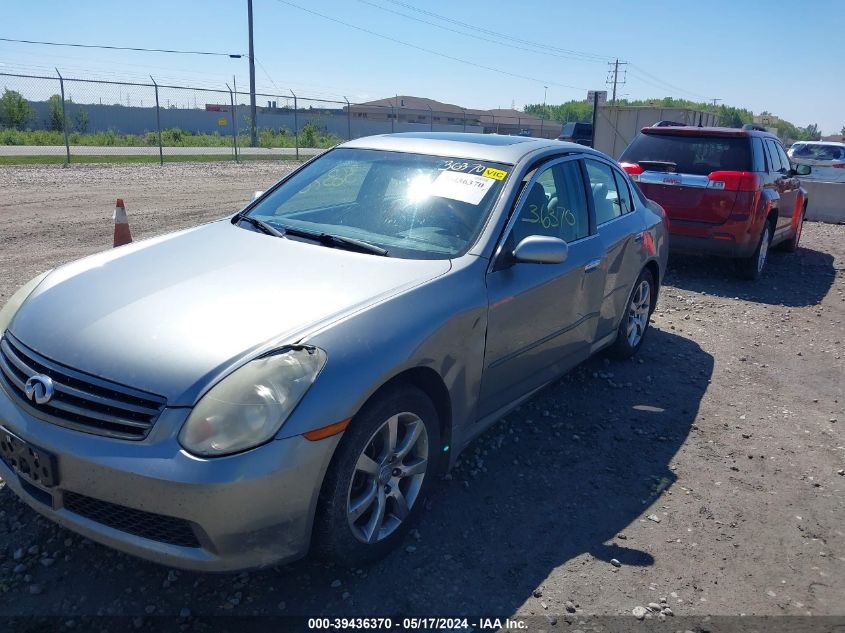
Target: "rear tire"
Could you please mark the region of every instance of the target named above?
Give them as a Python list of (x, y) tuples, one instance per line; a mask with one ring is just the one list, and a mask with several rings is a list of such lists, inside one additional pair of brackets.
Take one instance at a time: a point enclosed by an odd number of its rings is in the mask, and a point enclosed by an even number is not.
[(363, 565), (382, 558), (398, 545), (422, 512), (425, 498), (437, 474), (440, 451), (439, 423), (436, 408), (425, 393), (412, 385), (400, 385), (376, 396), (355, 416), (340, 442), (321, 489), (314, 529), (315, 553), (321, 558), (352, 567)]
[(640, 348), (647, 332), (656, 294), (655, 281), (649, 269), (645, 268), (640, 274), (629, 297), (624, 314), (620, 322), (616, 339), (607, 351), (608, 356), (618, 359), (627, 359), (634, 355)]
[(769, 247), (771, 244), (772, 233), (771, 222), (767, 220), (761, 232), (760, 239), (754, 253), (749, 257), (736, 260), (735, 264), (736, 272), (741, 278), (754, 281), (760, 278), (767, 263)]

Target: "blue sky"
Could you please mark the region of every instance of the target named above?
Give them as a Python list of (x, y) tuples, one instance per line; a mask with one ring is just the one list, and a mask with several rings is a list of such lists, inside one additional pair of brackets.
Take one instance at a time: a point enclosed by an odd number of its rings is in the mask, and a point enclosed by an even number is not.
[[(407, 5), (474, 26), (473, 35), (496, 40), (485, 31), (504, 33), (524, 41), (510, 46), (471, 37), (466, 28), (388, 0), (254, 0), (258, 89), (280, 94), (290, 89), (302, 96), (364, 100), (403, 94), (425, 96), (474, 108), (517, 107), (542, 100), (546, 84), (549, 104), (584, 97), (587, 88), (604, 89), (607, 70), (605, 60), (617, 57), (629, 62), (626, 84), (618, 92), (633, 98), (670, 96), (714, 99), (760, 112), (766, 109), (801, 126), (817, 122), (825, 133), (838, 132), (845, 123), (845, 88), (842, 53), (845, 0), (750, 2), (718, 0), (696, 3), (608, 0), (602, 2), (527, 0), (517, 4), (467, 0), (461, 2), (400, 0)], [(38, 40), (247, 53), (246, 0), (110, 2), (87, 0), (68, 2), (32, 0), (4, 4), (0, 37)], [(153, 74), (158, 81), (219, 88), (236, 74), (239, 89), (248, 85), (247, 61), (219, 57), (85, 50), (0, 42), (0, 72), (51, 73), (56, 65), (65, 75), (139, 80)], [(307, 12), (305, 8), (408, 44), (381, 38)], [(396, 12), (461, 31), (457, 33), (404, 17)], [(534, 43), (546, 48), (547, 54), (515, 47), (535, 49)]]

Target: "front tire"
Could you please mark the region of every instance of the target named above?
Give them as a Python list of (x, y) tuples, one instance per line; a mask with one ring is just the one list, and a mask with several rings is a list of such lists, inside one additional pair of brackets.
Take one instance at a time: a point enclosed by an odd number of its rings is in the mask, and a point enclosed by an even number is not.
[(356, 415), (341, 440), (321, 490), (315, 522), (315, 550), (320, 557), (344, 565), (359, 566), (382, 558), (400, 543), (405, 534), (416, 521), (424, 505), (424, 499), (434, 480), (440, 448), (439, 423), (436, 408), (424, 392), (410, 385), (401, 385), (377, 395)]
[(608, 349), (608, 355), (618, 359), (626, 359), (636, 354), (642, 344), (649, 325), (649, 321), (656, 295), (655, 281), (651, 272), (646, 267), (640, 274), (629, 297), (625, 313), (620, 322), (615, 342)]
[(772, 231), (771, 224), (768, 220), (764, 225), (758, 244), (753, 254), (749, 257), (736, 260), (735, 266), (737, 274), (742, 278), (749, 280), (756, 281), (761, 277), (767, 261), (769, 248), (771, 243)]

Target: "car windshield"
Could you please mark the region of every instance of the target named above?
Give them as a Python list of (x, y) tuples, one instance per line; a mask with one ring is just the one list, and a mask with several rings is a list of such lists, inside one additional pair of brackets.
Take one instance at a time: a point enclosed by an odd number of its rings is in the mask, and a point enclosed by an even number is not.
[(283, 232), (286, 228), (359, 240), (386, 249), (388, 256), (418, 259), (446, 259), (463, 254), (476, 239), (502, 188), (511, 166), (492, 162), (375, 150), (337, 148), (316, 159), (257, 202), (248, 214)]
[(707, 175), (714, 171), (751, 171), (751, 159), (748, 138), (740, 137), (702, 136), (687, 136), (672, 134), (639, 134), (622, 155), (619, 161), (640, 164), (645, 168), (688, 174)]
[(817, 160), (841, 160), (845, 155), (845, 148), (834, 145), (826, 145), (818, 144), (814, 145), (806, 144), (793, 147), (793, 157), (798, 158), (803, 158)]

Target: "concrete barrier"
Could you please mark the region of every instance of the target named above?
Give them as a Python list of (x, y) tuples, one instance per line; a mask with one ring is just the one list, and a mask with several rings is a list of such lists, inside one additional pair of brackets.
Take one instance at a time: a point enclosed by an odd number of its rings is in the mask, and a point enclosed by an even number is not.
[(806, 218), (808, 220), (832, 223), (845, 223), (845, 183), (838, 183), (806, 180), (802, 180), (800, 185), (807, 190), (809, 199)]

